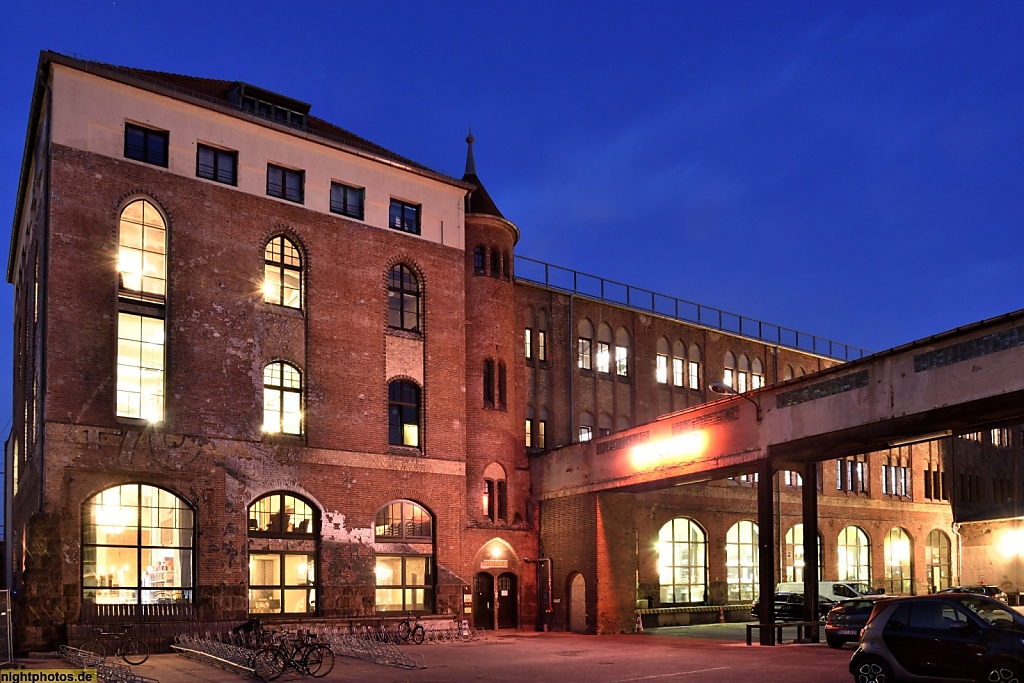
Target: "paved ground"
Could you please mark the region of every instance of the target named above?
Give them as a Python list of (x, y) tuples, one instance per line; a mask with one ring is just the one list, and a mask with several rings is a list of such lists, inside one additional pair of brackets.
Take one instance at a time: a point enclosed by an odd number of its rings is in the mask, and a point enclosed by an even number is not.
[[(418, 670), (397, 669), (339, 657), (333, 672), (322, 681), (372, 681), (376, 683), (440, 683), (472, 681), (503, 683), (543, 682), (574, 683), (581, 680), (590, 683), (732, 683), (750, 681), (761, 683), (847, 683), (853, 679), (845, 669), (853, 650), (851, 644), (842, 650), (832, 650), (824, 644), (788, 644), (774, 647), (746, 646), (744, 624), (715, 625), (652, 629), (637, 635), (591, 636), (562, 633), (502, 632), (482, 642), (411, 645), (407, 650), (422, 655), (426, 668)], [(146, 664), (134, 668), (136, 673), (156, 679), (161, 683), (226, 682), (251, 680), (175, 655), (154, 655)], [(60, 668), (59, 661), (32, 658), (17, 662), (31, 668)], [(296, 675), (285, 675), (279, 680), (287, 683), (300, 680)]]

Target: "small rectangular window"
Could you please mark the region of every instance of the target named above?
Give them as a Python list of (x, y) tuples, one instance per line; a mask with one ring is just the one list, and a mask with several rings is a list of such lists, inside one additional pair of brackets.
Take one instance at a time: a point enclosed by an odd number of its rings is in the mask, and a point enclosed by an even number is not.
[(546, 332), (540, 329), (537, 333), (537, 359), (540, 361), (546, 361)]
[(592, 426), (579, 426), (579, 442), (589, 442), (592, 438)]
[(420, 205), (411, 204), (396, 199), (392, 199), (390, 204), (389, 221), (389, 227), (398, 230), (414, 234), (420, 234)]
[(532, 359), (533, 355), (532, 342), (532, 329), (526, 328), (524, 333), (525, 353), (525, 358)]
[(201, 144), (197, 144), (197, 176), (204, 178), (231, 185), (237, 185), (237, 152), (218, 149)]
[(674, 358), (672, 360), (672, 382), (675, 387), (683, 387), (684, 383), (684, 359)]
[(364, 189), (348, 186), (340, 183), (332, 182), (330, 193), (330, 211), (360, 220), (364, 218)]
[(619, 376), (628, 376), (628, 348), (621, 346), (615, 346), (615, 358), (616, 374)]
[(295, 170), (268, 164), (267, 179), (267, 195), (302, 204), (304, 200), (304, 171)]
[(168, 167), (168, 150), (169, 136), (168, 132), (154, 130), (131, 124), (125, 123), (124, 157), (163, 167)]
[(668, 355), (657, 354), (656, 359), (656, 381), (661, 384), (668, 384)]
[(605, 342), (598, 342), (597, 355), (597, 372), (608, 373), (610, 372), (610, 345)]
[(546, 420), (539, 420), (536, 425), (537, 427), (534, 442), (536, 447), (542, 449), (546, 447), (545, 444)]
[(533, 431), (532, 427), (533, 425), (533, 421), (529, 419), (525, 419), (525, 448), (533, 448), (533, 437), (532, 439)]
[(699, 364), (693, 360), (688, 363), (689, 373), (689, 388), (693, 390), (699, 390), (700, 387), (699, 382)]
[(580, 369), (591, 370), (591, 339), (580, 338), (578, 341), (578, 366)]

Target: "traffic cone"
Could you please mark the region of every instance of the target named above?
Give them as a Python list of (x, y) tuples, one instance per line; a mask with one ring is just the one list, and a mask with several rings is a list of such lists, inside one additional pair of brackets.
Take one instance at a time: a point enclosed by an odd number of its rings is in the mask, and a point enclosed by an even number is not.
[(725, 621), (724, 611), (724, 607), (720, 605), (719, 610), (718, 619), (718, 623), (724, 623)]
[(636, 620), (635, 633), (643, 633), (642, 617), (638, 613)]

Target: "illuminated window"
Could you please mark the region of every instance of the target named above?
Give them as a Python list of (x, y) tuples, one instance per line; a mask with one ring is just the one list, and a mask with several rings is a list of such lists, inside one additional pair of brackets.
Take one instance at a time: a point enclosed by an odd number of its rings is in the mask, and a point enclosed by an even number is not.
[(496, 463), (492, 463), (485, 468), (482, 501), (482, 514), (491, 522), (504, 521), (507, 517), (507, 488), (504, 469)]
[(689, 383), (688, 385), (691, 390), (700, 390), (700, 376), (699, 367), (701, 356), (699, 348), (695, 345), (689, 346), (688, 360), (688, 375)]
[(525, 420), (525, 447), (528, 449), (533, 447), (533, 424), (532, 409), (528, 409), (527, 417)]
[[(375, 543), (388, 549), (377, 553), (375, 566), (376, 588), (376, 611), (381, 612), (405, 612), (430, 613), (433, 609), (434, 582), (433, 561), (433, 520), (430, 514), (415, 502), (405, 500), (391, 503), (380, 509), (375, 516)], [(401, 553), (394, 552), (397, 547), (404, 549)]]
[(758, 529), (755, 523), (745, 520), (736, 523), (727, 531), (726, 540), (727, 590), (729, 603), (751, 602), (758, 597)]
[(588, 319), (582, 319), (579, 324), (577, 356), (578, 356), (578, 368), (586, 370), (592, 370), (592, 346), (594, 334), (593, 326)]
[(546, 361), (546, 330), (537, 330), (537, 360), (542, 361)]
[(364, 190), (332, 181), (330, 193), (330, 211), (342, 215), (360, 220), (364, 218)]
[(732, 388), (736, 389), (736, 363), (733, 354), (727, 351), (725, 355), (723, 377), (723, 383)]
[(262, 497), (251, 504), (248, 510), (249, 562), (249, 585), (248, 590), (249, 610), (251, 614), (296, 613), (312, 613), (316, 611), (316, 539), (319, 523), (315, 508), (306, 501), (290, 494), (277, 492)]
[(656, 357), (656, 382), (663, 384), (667, 384), (668, 380), (668, 371), (669, 359), (667, 355), (658, 354)]
[(610, 372), (610, 348), (608, 343), (599, 341), (597, 347), (597, 372), (608, 373)]
[(1006, 448), (1011, 446), (1010, 439), (1011, 430), (1008, 428), (993, 428), (990, 433), (992, 444), (997, 447)]
[[(787, 582), (800, 582), (804, 581), (805, 565), (804, 542), (803, 524), (796, 524), (787, 531), (784, 541), (784, 569)], [(817, 574), (818, 580), (823, 580), (824, 573), (821, 536), (817, 536), (817, 553), (819, 565)]]
[(420, 234), (420, 206), (391, 198), (389, 214), (389, 227), (398, 230), (413, 234)]
[(763, 368), (761, 360), (756, 358), (752, 360), (751, 369), (751, 389), (757, 389), (762, 388), (765, 384)]
[(883, 494), (901, 497), (910, 497), (910, 474), (909, 469), (906, 465), (899, 463), (897, 459), (893, 459), (891, 463), (888, 461), (882, 465), (881, 471), (882, 479), (882, 490)]
[(744, 392), (748, 390), (749, 376), (749, 362), (745, 354), (741, 354), (737, 362), (736, 381), (736, 388), (738, 392)]
[(237, 152), (220, 149), (197, 143), (197, 176), (203, 178), (230, 185), (237, 185)]
[(547, 411), (542, 409), (540, 412), (540, 418), (536, 424), (536, 432), (534, 436), (534, 443), (536, 447), (542, 449), (546, 448), (546, 431)]
[(867, 493), (867, 467), (866, 456), (860, 455), (836, 460), (836, 478), (837, 490), (843, 490), (861, 493)]
[(912, 581), (912, 563), (913, 549), (911, 541), (905, 530), (894, 526), (886, 535), (884, 542), (884, 551), (886, 592), (890, 594), (907, 594), (913, 592)]
[(136, 160), (166, 168), (168, 164), (168, 153), (169, 137), (168, 132), (149, 129), (133, 124), (125, 123), (124, 154), (126, 158)]
[(304, 171), (287, 168), (268, 163), (266, 191), (267, 195), (302, 204), (304, 200)]
[(117, 416), (142, 419), (152, 422), (162, 422), (164, 406), (164, 323), (161, 319), (120, 312), (118, 317), (117, 378)]
[(87, 603), (112, 604), (191, 603), (193, 599), (195, 556), (194, 511), (187, 502), (167, 490), (144, 484), (129, 484), (109, 488), (86, 500), (82, 507), (82, 600)]
[(784, 480), (786, 486), (795, 487), (802, 487), (802, 476), (795, 471), (785, 470), (783, 473)]
[(404, 265), (395, 265), (390, 269), (388, 279), (388, 323), (391, 328), (415, 332), (419, 332), (420, 320), (420, 289), (418, 280), (412, 270)]
[(928, 535), (926, 539), (925, 559), (926, 565), (926, 575), (930, 593), (950, 587), (951, 583), (951, 543), (949, 537), (939, 530), (934, 528)]
[(264, 301), (268, 303), (297, 309), (302, 307), (302, 284), (303, 278), (301, 253), (292, 241), (285, 237), (279, 236), (270, 240), (265, 248), (264, 263)]
[(419, 424), (420, 402), (420, 388), (411, 382), (398, 380), (389, 383), (389, 444), (394, 445), (420, 448), (420, 429)]
[(592, 440), (593, 434), (593, 427), (588, 425), (581, 425), (579, 429), (579, 442), (587, 442)]
[(616, 332), (615, 339), (615, 362), (616, 374), (619, 376), (628, 376), (628, 358), (630, 343), (630, 338), (628, 333), (625, 329), (621, 328)]
[(524, 334), (525, 352), (525, 356), (528, 360), (533, 358), (533, 343), (532, 336), (533, 330), (529, 328), (525, 328)]
[(279, 433), (301, 435), (303, 430), (302, 407), (302, 381), (300, 371), (293, 365), (283, 362), (273, 362), (264, 367), (264, 414), (263, 431), (269, 433)]
[(163, 217), (154, 205), (146, 200), (140, 199), (128, 204), (121, 213), (119, 223), (118, 269), (120, 282), (120, 297), (162, 303), (166, 294), (166, 227)]
[(681, 517), (668, 522), (660, 528), (657, 546), (660, 593), (660, 601), (662, 605), (703, 603), (705, 599), (707, 579), (707, 557), (706, 536), (704, 530), (692, 519)]
[(856, 526), (847, 526), (840, 532), (838, 540), (838, 581), (858, 581), (870, 583), (871, 579), (870, 564), (870, 547), (867, 535), (862, 529)]

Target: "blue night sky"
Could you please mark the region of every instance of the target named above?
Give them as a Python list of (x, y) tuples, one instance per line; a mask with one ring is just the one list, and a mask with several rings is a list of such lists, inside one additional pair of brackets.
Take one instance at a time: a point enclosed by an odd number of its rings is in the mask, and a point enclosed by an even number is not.
[[(1024, 205), (1024, 2), (646, 2), (306, 2), (104, 2), (6, 2), (0, 20), (0, 94), (0, 228), (8, 243), (35, 69), (41, 48), (138, 68), (249, 82), (313, 104), (311, 113), (444, 173), (462, 177), (467, 127), (472, 123), (478, 173), (502, 212), (523, 231), (517, 253), (877, 351), (1024, 306), (1018, 272)], [(11, 286), (0, 296), (0, 425), (10, 422)]]

